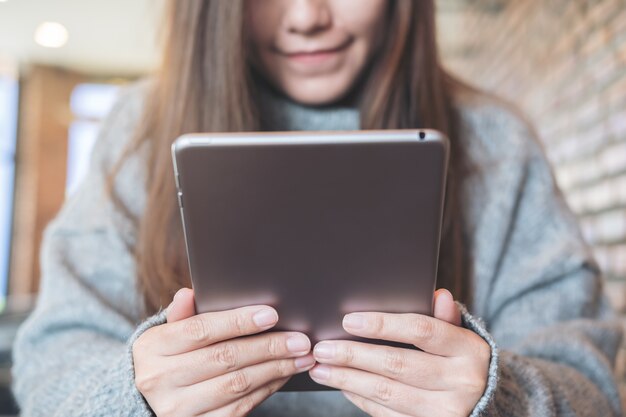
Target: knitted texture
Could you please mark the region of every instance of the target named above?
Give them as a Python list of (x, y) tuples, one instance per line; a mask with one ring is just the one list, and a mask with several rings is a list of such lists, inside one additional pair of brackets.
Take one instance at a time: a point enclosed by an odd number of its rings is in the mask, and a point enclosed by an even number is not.
[[(515, 113), (488, 98), (457, 97), (462, 137), (473, 169), (463, 184), (462, 198), (465, 220), (465, 234), (471, 261), (466, 272), (471, 298), (467, 308), (462, 305), (463, 325), (488, 341), (492, 353), (487, 386), (471, 417), (537, 416), (621, 416), (619, 396), (613, 374), (615, 357), (621, 338), (621, 329), (603, 294), (601, 275), (556, 185), (543, 152), (532, 131)], [(114, 206), (106, 194), (106, 178), (132, 135), (141, 117), (146, 86), (144, 82), (129, 89), (115, 106), (102, 129), (92, 157), (90, 171), (85, 181), (45, 231), (41, 255), (41, 287), (37, 307), (18, 333), (14, 351), (14, 391), (24, 416), (150, 416), (152, 412), (135, 386), (131, 345), (146, 328), (164, 323), (164, 312), (146, 319), (141, 296), (137, 291), (136, 267), (132, 249), (137, 236), (136, 225)], [(359, 128), (359, 112), (354, 108), (307, 107), (265, 92), (263, 98), (274, 130), (350, 130)], [(338, 392), (276, 393), (253, 411), (252, 416), (364, 416)], [(145, 207), (145, 148), (140, 149), (123, 164), (113, 187), (132, 214), (140, 217)]]

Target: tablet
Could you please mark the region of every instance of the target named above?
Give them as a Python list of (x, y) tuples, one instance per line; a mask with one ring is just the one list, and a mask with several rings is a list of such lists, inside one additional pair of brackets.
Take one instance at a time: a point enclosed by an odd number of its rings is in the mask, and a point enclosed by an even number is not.
[[(432, 315), (449, 148), (448, 140), (442, 133), (431, 130), (382, 130), (378, 131), (216, 133), (183, 135), (172, 146), (176, 184), (196, 305), (197, 313), (225, 310), (248, 305), (265, 304), (276, 307), (280, 320), (274, 330), (301, 331), (308, 335), (313, 343), (327, 339), (358, 339), (343, 331), (342, 320), (346, 313), (359, 311), (410, 312)], [(328, 389), (312, 381), (305, 373), (293, 377), (283, 390), (315, 390)]]

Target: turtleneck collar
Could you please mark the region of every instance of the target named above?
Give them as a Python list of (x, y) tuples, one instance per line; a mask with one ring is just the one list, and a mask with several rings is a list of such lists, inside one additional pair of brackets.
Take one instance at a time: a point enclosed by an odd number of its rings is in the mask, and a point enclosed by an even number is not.
[(278, 131), (321, 130), (360, 130), (360, 121), (359, 110), (355, 107), (337, 105), (321, 106), (309, 106), (296, 102), (266, 85), (260, 85), (258, 89), (260, 109), (266, 126), (271, 130)]

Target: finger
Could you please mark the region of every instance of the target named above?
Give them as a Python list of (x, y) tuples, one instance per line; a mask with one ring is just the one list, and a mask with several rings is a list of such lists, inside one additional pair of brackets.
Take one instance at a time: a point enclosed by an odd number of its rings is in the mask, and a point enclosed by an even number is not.
[(217, 410), (204, 413), (200, 416), (215, 417), (239, 417), (248, 415), (250, 412), (265, 400), (280, 389), (289, 379), (288, 377), (270, 383), (263, 387), (259, 388), (248, 395), (241, 398)]
[(185, 388), (183, 396), (187, 402), (193, 403), (199, 409), (192, 411), (196, 414), (221, 408), (251, 393), (273, 381), (285, 378), (311, 369), (316, 362), (311, 354), (297, 359), (286, 359), (276, 360), (255, 365), (225, 374)]
[(446, 289), (440, 289), (435, 292), (434, 299), (434, 317), (436, 318), (461, 327), (461, 314), (457, 306), (451, 293)]
[(318, 363), (358, 369), (390, 378), (408, 385), (427, 390), (441, 390), (450, 388), (450, 382), (446, 376), (454, 373), (448, 359), (415, 350), (350, 341), (324, 341), (315, 345), (314, 356)]
[(273, 360), (304, 356), (310, 352), (311, 346), (309, 338), (302, 333), (290, 332), (272, 332), (251, 336), (226, 341), (179, 355), (167, 357), (170, 362), (167, 366), (178, 371), (172, 374), (172, 383), (178, 386), (187, 386), (256, 364)]
[(477, 335), (469, 330), (456, 326), (435, 318), (423, 315), (410, 313), (402, 314), (371, 312), (353, 313), (344, 316), (343, 327), (348, 333), (358, 336), (410, 344), (430, 353), (443, 356), (463, 356), (467, 352), (467, 344), (478, 344)]
[(278, 320), (278, 315), (275, 309), (268, 306), (250, 306), (232, 310), (200, 314), (178, 321), (154, 327), (145, 333), (148, 337), (154, 339), (154, 344), (158, 354), (165, 355), (175, 355), (191, 351), (226, 340), (261, 332), (274, 326)]
[[(409, 417), (408, 415), (404, 414), (398, 412), (368, 399), (355, 394), (350, 392), (342, 391), (343, 395), (352, 403), (357, 407), (369, 415), (373, 417)], [(416, 404), (416, 408), (418, 407)]]
[(432, 406), (443, 398), (443, 392), (435, 391), (427, 391), (412, 387), (382, 376), (355, 369), (318, 364), (309, 371), (311, 378), (320, 384), (350, 392), (369, 399), (379, 404), (392, 409), (400, 413), (415, 415), (416, 407), (422, 409), (427, 416), (437, 415), (436, 408)]
[(192, 289), (186, 288), (180, 288), (174, 296), (172, 303), (167, 308), (167, 322), (170, 323), (188, 318), (196, 314), (195, 312), (194, 299), (194, 293)]

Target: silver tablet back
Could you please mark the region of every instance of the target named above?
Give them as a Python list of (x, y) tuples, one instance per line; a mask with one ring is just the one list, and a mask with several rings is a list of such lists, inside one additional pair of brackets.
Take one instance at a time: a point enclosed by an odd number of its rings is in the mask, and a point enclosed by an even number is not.
[[(267, 304), (276, 307), (280, 317), (276, 330), (294, 330), (306, 333), (314, 343), (324, 339), (356, 339), (345, 332), (341, 325), (344, 314), (357, 311), (413, 312), (431, 315), (435, 285), (448, 153), (448, 139), (436, 131), (414, 130), (388, 130), (384, 131), (223, 133), (186, 135), (176, 140), (172, 148), (178, 193), (198, 313), (229, 309), (251, 304)], [(292, 378), (286, 390), (324, 389), (305, 374)]]

